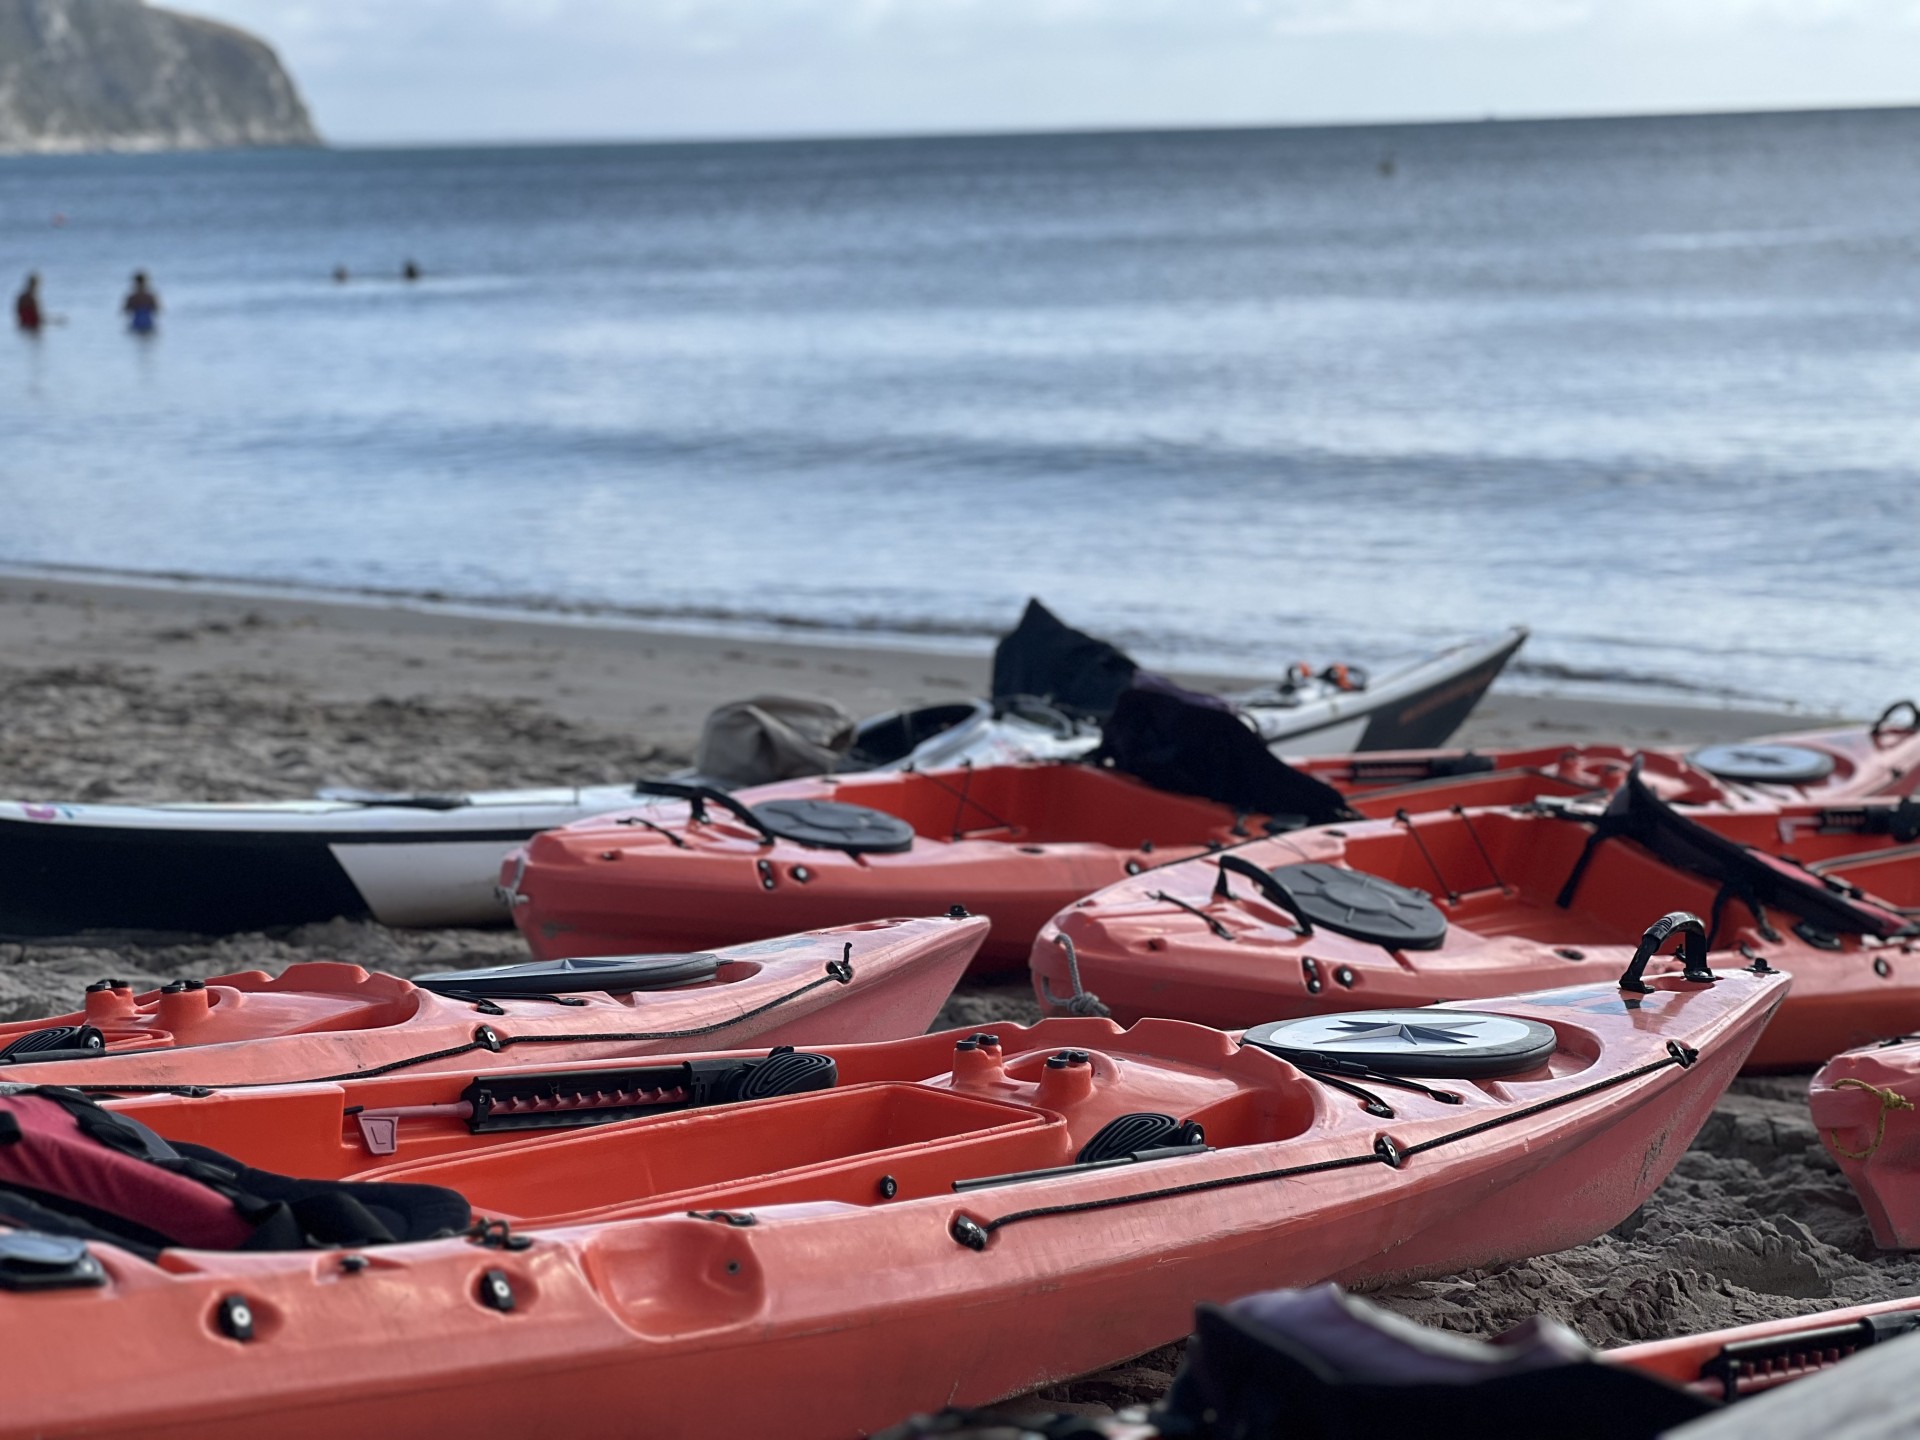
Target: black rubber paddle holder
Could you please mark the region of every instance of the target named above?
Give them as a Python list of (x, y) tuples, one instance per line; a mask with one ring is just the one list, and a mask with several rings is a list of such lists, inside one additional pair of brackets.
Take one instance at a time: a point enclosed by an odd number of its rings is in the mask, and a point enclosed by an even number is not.
[(1102, 1127), (1075, 1155), (1075, 1165), (1087, 1165), (1152, 1151), (1204, 1144), (1204, 1133), (1199, 1125), (1157, 1112), (1136, 1112), (1119, 1116)]
[(554, 995), (584, 992), (627, 993), (665, 989), (714, 979), (722, 962), (717, 955), (699, 953), (687, 955), (653, 955), (575, 958), (448, 972), (435, 972), (413, 977), (414, 985), (462, 1000), (474, 997), (551, 999)]
[(473, 1133), (580, 1128), (644, 1116), (830, 1089), (837, 1083), (837, 1065), (831, 1056), (782, 1047), (763, 1057), (747, 1059), (699, 1059), (670, 1064), (511, 1076), (493, 1075), (475, 1080), (460, 1096), (472, 1108), (467, 1127)]
[(1865, 1316), (1851, 1322), (1812, 1327), (1799, 1331), (1729, 1343), (1700, 1366), (1699, 1379), (1720, 1382), (1723, 1400), (1731, 1402), (1739, 1398), (1744, 1380), (1788, 1370), (1821, 1370), (1867, 1347), (1920, 1330), (1920, 1312), (1900, 1311)]
[(1904, 846), (1920, 838), (1920, 802), (1908, 794), (1892, 805), (1880, 804), (1821, 809), (1817, 816), (1816, 833), (1885, 836)]
[(1626, 970), (1619, 981), (1619, 989), (1641, 994), (1651, 993), (1654, 988), (1643, 979), (1646, 965), (1670, 936), (1678, 931), (1682, 936), (1682, 956), (1685, 980), (1695, 983), (1713, 983), (1717, 978), (1707, 965), (1707, 931), (1704, 921), (1690, 912), (1680, 911), (1664, 915), (1647, 928)]
[(1312, 925), (1393, 951), (1437, 949), (1444, 943), (1448, 929), (1447, 916), (1425, 895), (1376, 876), (1343, 867), (1314, 862), (1295, 863), (1267, 872), (1236, 855), (1222, 857), (1223, 868), (1232, 860), (1235, 873), (1265, 876), (1262, 892), (1280, 904), (1279, 894), (1289, 897), (1285, 906), (1309, 926), (1301, 932), (1309, 935)]
[(73, 1059), (96, 1058), (105, 1051), (103, 1034), (93, 1026), (81, 1024), (44, 1027), (18, 1035), (0, 1051), (0, 1063), (38, 1064)]

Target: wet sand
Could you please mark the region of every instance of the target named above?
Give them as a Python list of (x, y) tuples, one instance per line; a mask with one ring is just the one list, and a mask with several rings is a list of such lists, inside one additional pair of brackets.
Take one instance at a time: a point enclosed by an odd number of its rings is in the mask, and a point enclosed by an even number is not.
[[(422, 609), (19, 576), (0, 578), (0, 793), (29, 800), (299, 797), (324, 784), (443, 789), (626, 781), (688, 762), (705, 713), (721, 701), (769, 691), (832, 696), (857, 713), (976, 693), (985, 684), (986, 657), (711, 637)], [(1740, 1081), (1651, 1203), (1609, 1236), (1556, 1256), (1401, 1288), (1381, 1297), (1404, 1314), (1451, 1328), (1490, 1334), (1541, 1311), (1609, 1345), (1909, 1293), (1920, 1284), (1920, 1261), (1875, 1252), (1850, 1190), (1826, 1158), (1804, 1108), (1805, 1076)], [(522, 958), (512, 931), (391, 932), (375, 925), (334, 921), (281, 935), (163, 946), (76, 944), (0, 945), (0, 1018), (23, 1018), (75, 1006), (84, 983), (109, 973), (142, 982), (335, 957), (397, 972)], [(1610, 738), (1650, 744), (1688, 744), (1808, 726), (1810, 717), (1494, 694), (1459, 736), (1484, 745)], [(1037, 1403), (1093, 1408), (1151, 1398), (1164, 1388), (1177, 1357), (1172, 1350), (1041, 1393)], [(953, 1024), (1037, 1016), (1024, 984), (968, 987), (947, 1008)]]

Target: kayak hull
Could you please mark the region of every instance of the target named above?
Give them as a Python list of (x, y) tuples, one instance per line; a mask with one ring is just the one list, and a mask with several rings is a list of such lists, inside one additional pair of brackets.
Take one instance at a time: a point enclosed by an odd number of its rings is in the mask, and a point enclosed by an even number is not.
[(883, 920), (722, 949), (712, 980), (653, 991), (523, 999), (440, 993), (351, 965), (323, 961), (292, 966), (277, 978), (258, 971), (215, 977), (192, 991), (89, 990), (86, 1008), (64, 1016), (0, 1025), (0, 1049), (51, 1027), (93, 1025), (107, 1044), (103, 1054), (35, 1063), (31, 1050), (0, 1062), (0, 1081), (69, 1085), (217, 1085), (278, 1083), (383, 1070), (428, 1073), (533, 1061), (561, 1063), (607, 1056), (665, 1053), (703, 1036), (731, 1045), (876, 1041), (921, 1033), (935, 1019), (987, 931), (983, 919)]
[[(456, 1239), (376, 1248), (350, 1267), (336, 1254), (168, 1252), (157, 1265), (94, 1246), (109, 1275), (104, 1287), (0, 1296), (19, 1373), (60, 1377), (82, 1356), (112, 1355), (117, 1384), (17, 1386), (0, 1434), (277, 1434), (518, 1435), (553, 1429), (559, 1395), (569, 1435), (843, 1437), (946, 1403), (981, 1403), (1114, 1362), (1185, 1334), (1194, 1302), (1376, 1270), (1411, 1273), (1526, 1255), (1622, 1217), (1660, 1181), (1785, 988), (1777, 977), (1746, 977), (1711, 987), (1664, 982), (1630, 1015), (1610, 988), (1516, 998), (1492, 1008), (1549, 1023), (1565, 1040), (1548, 1065), (1506, 1081), (1464, 1085), (1460, 1106), (1394, 1091), (1392, 1120), (1229, 1037), (1172, 1022), (1053, 1021), (1001, 1029), (1002, 1070), (943, 1073), (959, 1033), (836, 1052), (842, 1083), (834, 1090), (521, 1142), (526, 1154), (472, 1148), (438, 1155), (426, 1121), (418, 1157), (361, 1176), (469, 1185), (537, 1207), (528, 1176), (558, 1185), (578, 1151), (586, 1175), (637, 1184), (638, 1169), (589, 1160), (647, 1146), (647, 1126), (684, 1128), (677, 1156), (705, 1126), (755, 1135), (745, 1167), (807, 1157), (841, 1131), (802, 1119), (889, 1100), (901, 1114), (978, 1112), (971, 1131), (841, 1155), (650, 1200), (623, 1215), (515, 1218), (528, 1248), (500, 1250)], [(122, 1107), (164, 1134), (238, 1150), (251, 1129), (282, 1148), (241, 1154), (261, 1161), (301, 1145), (344, 1166), (342, 1107), (395, 1097), (397, 1081), (379, 1080), (207, 1098), (145, 1097)], [(954, 1195), (944, 1178), (1065, 1129), (1068, 1152), (1103, 1109), (1151, 1104), (1206, 1114), (1212, 1150), (1041, 1179), (1010, 1178)], [(1539, 1192), (1604, 1195), (1570, 1223), (1506, 1201), (1508, 1184)], [(1043, 1056), (1084, 1050), (1092, 1089), (1068, 1094)], [(246, 1341), (221, 1332), (221, 1299), (244, 1295), (255, 1327)], [(991, 1228), (977, 1250), (954, 1238), (961, 1217)], [(1466, 1252), (1443, 1240), (1471, 1213), (1478, 1237)], [(1405, 1152), (1383, 1163), (1383, 1133)]]
[[(1284, 875), (1294, 866), (1318, 865), (1387, 881), (1405, 901), (1429, 907), (1439, 939), (1429, 948), (1321, 927), (1302, 935), (1296, 917), (1260, 893), (1241, 870), (1223, 872), (1219, 857), (1201, 857), (1128, 878), (1063, 910), (1037, 939), (1029, 958), (1037, 995), (1047, 1004), (1072, 996), (1076, 968), (1082, 988), (1121, 1021), (1152, 1013), (1222, 1026), (1359, 1008), (1394, 1008), (1492, 996), (1552, 984), (1599, 982), (1622, 974), (1641, 936), (1629, 919), (1653, 910), (1714, 915), (1723, 893), (1714, 881), (1663, 862), (1629, 840), (1602, 843), (1584, 862), (1592, 829), (1580, 816), (1519, 807), (1417, 815), (1302, 831), (1237, 846), (1230, 863)], [(1713, 963), (1719, 969), (1764, 963), (1794, 976), (1794, 992), (1748, 1062), (1754, 1070), (1813, 1066), (1849, 1047), (1920, 1028), (1920, 961), (1911, 938), (1824, 934), (1787, 916), (1764, 917), (1724, 903)], [(1803, 807), (1695, 815), (1702, 823), (1762, 850), (1785, 830), (1808, 863), (1869, 887), (1886, 908), (1920, 904), (1920, 853), (1890, 837), (1822, 836), (1794, 821), (1819, 812)], [(1566, 906), (1558, 903), (1576, 872), (1581, 876)]]
[(771, 842), (717, 807), (698, 821), (684, 802), (661, 803), (540, 835), (502, 863), (501, 878), (517, 925), (535, 954), (544, 958), (707, 947), (800, 928), (847, 923), (875, 913), (937, 913), (957, 904), (992, 920), (973, 971), (984, 974), (1021, 967), (1040, 927), (1064, 905), (1144, 867), (1231, 841), (1245, 829), (1230, 808), (1155, 790), (1120, 774), (1084, 766), (1025, 764), (796, 781), (739, 792), (736, 799), (750, 806), (782, 801), (828, 801), (877, 809), (912, 826), (911, 847), (897, 853), (855, 853), (783, 839)]
[(1855, 1050), (1834, 1057), (1816, 1076), (1808, 1094), (1812, 1117), (1825, 1147), (1858, 1196), (1879, 1247), (1897, 1250), (1920, 1249), (1920, 1124), (1915, 1123), (1920, 1097), (1920, 1045), (1910, 1041)]

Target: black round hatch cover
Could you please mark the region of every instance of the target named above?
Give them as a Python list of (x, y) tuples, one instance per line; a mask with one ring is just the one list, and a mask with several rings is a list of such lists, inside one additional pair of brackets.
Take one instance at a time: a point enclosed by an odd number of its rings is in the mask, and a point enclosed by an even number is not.
[(412, 976), (414, 984), (438, 992), (453, 991), (468, 995), (505, 998), (521, 995), (547, 995), (580, 992), (626, 993), (667, 988), (712, 979), (721, 964), (718, 956), (703, 954), (573, 958)]
[(1689, 758), (1693, 765), (1721, 779), (1738, 782), (1769, 782), (1783, 784), (1806, 784), (1826, 779), (1835, 769), (1835, 758), (1828, 753), (1801, 746), (1765, 743), (1712, 745), (1695, 751)]
[(1445, 915), (1424, 895), (1370, 874), (1321, 863), (1307, 862), (1278, 867), (1270, 873), (1297, 902), (1300, 913), (1313, 924), (1350, 937), (1397, 950), (1421, 950), (1439, 948), (1449, 928)]
[(1502, 1014), (1437, 1008), (1339, 1013), (1266, 1023), (1245, 1031), (1244, 1042), (1296, 1063), (1334, 1068), (1363, 1067), (1383, 1074), (1439, 1078), (1483, 1078), (1516, 1073), (1539, 1066), (1558, 1048), (1554, 1029), (1537, 1021)]
[(808, 846), (835, 849), (850, 853), (900, 853), (911, 848), (915, 832), (905, 820), (878, 810), (840, 802), (810, 799), (775, 799), (751, 807), (754, 815), (773, 835)]

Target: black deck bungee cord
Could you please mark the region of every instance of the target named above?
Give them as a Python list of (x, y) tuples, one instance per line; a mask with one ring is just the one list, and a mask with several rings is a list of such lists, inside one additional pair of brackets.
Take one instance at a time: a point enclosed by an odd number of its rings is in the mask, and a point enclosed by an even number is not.
[(963, 1214), (952, 1220), (949, 1232), (956, 1243), (979, 1252), (994, 1232), (1030, 1220), (1094, 1211), (1381, 1163), (1397, 1169), (1409, 1157), (1449, 1145), (1589, 1097), (1670, 1067), (1690, 1068), (1698, 1058), (1697, 1051), (1669, 1040), (1667, 1056), (1576, 1090), (1401, 1149), (1383, 1135), (1367, 1153), (1242, 1175), (1226, 1176), (1148, 1191), (1028, 1209), (987, 1220), (975, 1220)]
[(1236, 938), (1233, 932), (1221, 921), (1199, 907), (1164, 890), (1150, 892), (1149, 898), (1170, 904), (1201, 919), (1215, 936), (1223, 940), (1232, 941)]
[[(212, 1086), (179, 1081), (167, 1084), (78, 1084), (68, 1087), (86, 1093), (117, 1094), (161, 1093), (200, 1096), (222, 1090), (269, 1087), (274, 1085), (331, 1083), (370, 1078), (480, 1050), (497, 1053), (513, 1045), (623, 1043), (697, 1038), (728, 1029), (800, 998), (828, 984), (850, 984), (855, 976), (848, 941), (842, 958), (827, 962), (825, 975), (730, 1018), (699, 1027), (668, 1031), (567, 1034), (500, 1035), (487, 1025), (479, 1026), (473, 1039), (461, 1045), (407, 1057), (376, 1066), (327, 1076), (232, 1082)], [(150, 1054), (154, 1051), (131, 1051), (120, 1055)]]
[(1453, 815), (1460, 821), (1479, 852), (1490, 875), (1499, 889), (1505, 893), (1509, 888), (1497, 869), (1487, 848), (1478, 835), (1466, 810), (1458, 803), (1449, 808)]
[(1400, 808), (1393, 817), (1394, 821), (1404, 826), (1445, 895), (1449, 903), (1457, 904), (1461, 897), (1442, 873), (1419, 833), (1412, 817), (1406, 809)]

